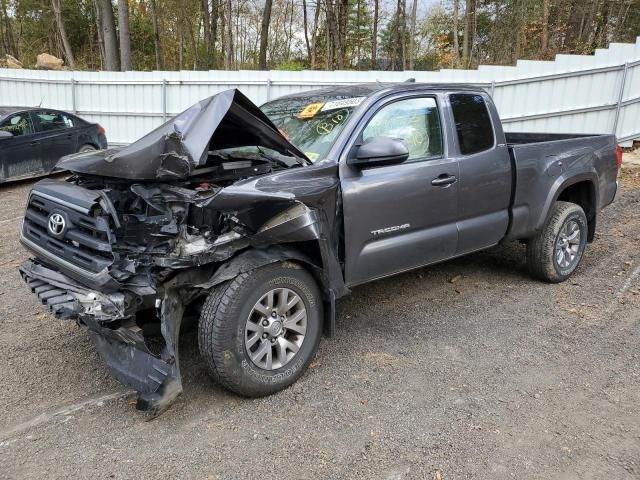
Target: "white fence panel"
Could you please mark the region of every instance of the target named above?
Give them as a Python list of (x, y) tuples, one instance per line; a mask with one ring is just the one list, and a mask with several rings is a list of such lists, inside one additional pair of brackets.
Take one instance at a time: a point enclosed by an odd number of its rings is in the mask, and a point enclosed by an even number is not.
[(417, 82), (436, 83), (470, 83), (484, 88), (491, 92), (507, 131), (586, 133), (616, 133), (620, 141), (627, 144), (640, 137), (640, 36), (634, 44), (611, 44), (608, 49), (598, 49), (592, 56), (558, 55), (554, 61), (518, 61), (516, 66), (481, 66), (476, 70), (457, 70), (388, 72), (382, 71), (236, 71), (114, 72), (45, 71), (0, 69), (0, 106), (42, 106), (75, 112), (90, 121), (99, 123), (105, 127), (110, 143), (130, 143), (197, 101), (230, 88), (238, 88), (258, 105), (280, 96), (312, 89), (355, 83), (398, 82), (414, 77)]

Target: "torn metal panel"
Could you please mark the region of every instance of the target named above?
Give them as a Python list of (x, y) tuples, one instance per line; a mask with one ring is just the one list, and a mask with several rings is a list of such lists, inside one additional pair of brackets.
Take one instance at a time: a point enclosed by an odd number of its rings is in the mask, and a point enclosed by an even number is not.
[[(321, 286), (331, 313), (335, 299), (347, 293), (339, 253), (341, 229), (339, 173), (335, 164), (304, 165), (290, 156), (304, 159), (304, 155), (288, 142), (259, 110), (237, 91), (229, 91), (201, 102), (137, 142), (123, 149), (69, 157), (63, 160), (64, 167), (76, 175), (66, 181), (48, 180), (35, 184), (27, 206), (21, 241), (39, 260), (26, 262), (21, 269), (25, 280), (59, 317), (73, 319), (88, 330), (102, 358), (117, 378), (139, 391), (138, 407), (156, 414), (165, 409), (182, 391), (178, 342), (184, 310), (207, 295), (211, 288), (242, 273), (277, 261), (296, 261), (307, 266)], [(51, 232), (48, 222), (54, 214), (65, 220), (61, 231)], [(218, 149), (246, 146), (261, 148), (227, 152)], [(161, 339), (161, 349), (150, 347), (151, 338)]]
[(198, 168), (206, 164), (209, 151), (246, 146), (261, 146), (307, 161), (306, 156), (287, 140), (282, 135), (265, 114), (237, 89), (230, 89), (199, 102), (130, 145), (123, 148), (98, 151), (66, 156), (57, 164), (57, 168), (79, 173), (135, 180), (173, 180), (187, 178)]

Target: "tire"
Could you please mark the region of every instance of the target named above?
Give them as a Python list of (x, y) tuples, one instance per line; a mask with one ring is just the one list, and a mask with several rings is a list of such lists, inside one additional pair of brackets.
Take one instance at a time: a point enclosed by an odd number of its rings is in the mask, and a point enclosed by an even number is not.
[(580, 263), (587, 243), (588, 227), (586, 216), (582, 208), (578, 205), (573, 203), (558, 201), (554, 205), (546, 222), (541, 232), (530, 240), (527, 245), (527, 263), (531, 274), (538, 279), (552, 283), (559, 283), (570, 277)]
[[(234, 279), (218, 286), (208, 297), (203, 306), (198, 327), (198, 341), (200, 351), (215, 381), (234, 393), (248, 397), (261, 397), (283, 390), (295, 382), (304, 372), (316, 353), (321, 335), (322, 311), (322, 301), (319, 289), (313, 277), (299, 265), (289, 262), (282, 262), (269, 265), (241, 274)], [(281, 316), (284, 310), (279, 302), (283, 298), (293, 306)], [(277, 316), (268, 315), (269, 305), (277, 307)]]
[(83, 153), (98, 150), (92, 145), (88, 144), (84, 144), (79, 148), (78, 153)]

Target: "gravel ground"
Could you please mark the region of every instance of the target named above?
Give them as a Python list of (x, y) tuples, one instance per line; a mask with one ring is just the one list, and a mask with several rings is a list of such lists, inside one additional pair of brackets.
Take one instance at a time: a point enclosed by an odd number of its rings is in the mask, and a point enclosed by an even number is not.
[(57, 320), (48, 314), (21, 282), (16, 268), (27, 255), (17, 242), (20, 217), (30, 183), (0, 187), (3, 208), (0, 213), (0, 406), (0, 478), (256, 478), (403, 478), (452, 479), (456, 478), (611, 479), (640, 478), (640, 258), (640, 183), (636, 172), (624, 172), (624, 188), (616, 203), (602, 213), (596, 242), (588, 247), (582, 265), (570, 281), (555, 286), (534, 281), (526, 274), (523, 245), (512, 244), (361, 287), (339, 303), (336, 338), (324, 340), (309, 371), (292, 388), (265, 399), (245, 400), (225, 392), (211, 381), (197, 353), (196, 334), (187, 333), (181, 341), (185, 393), (163, 416), (149, 422), (135, 411), (131, 394), (108, 374), (84, 332), (73, 323)]

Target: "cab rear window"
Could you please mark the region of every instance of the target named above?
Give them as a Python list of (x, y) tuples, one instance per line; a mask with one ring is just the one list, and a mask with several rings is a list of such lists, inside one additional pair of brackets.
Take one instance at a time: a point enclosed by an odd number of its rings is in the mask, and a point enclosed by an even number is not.
[(450, 102), (453, 114), (461, 153), (465, 155), (469, 155), (490, 149), (494, 144), (494, 134), (488, 110), (484, 101), (481, 95), (473, 94), (452, 94), (450, 97)]

